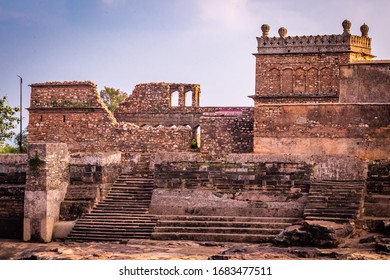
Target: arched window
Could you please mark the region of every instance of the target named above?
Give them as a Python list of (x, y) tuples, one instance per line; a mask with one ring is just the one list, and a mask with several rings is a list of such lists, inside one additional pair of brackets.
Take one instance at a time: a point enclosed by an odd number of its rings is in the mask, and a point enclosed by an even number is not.
[(171, 107), (175, 107), (179, 106), (179, 92), (177, 91), (175, 91), (171, 93), (170, 98), (170, 105)]
[(304, 93), (305, 91), (305, 72), (302, 68), (298, 68), (295, 72), (295, 80), (294, 93)]
[(282, 72), (282, 93), (292, 93), (293, 91), (293, 70), (291, 69), (283, 69)]
[(200, 148), (201, 146), (201, 129), (200, 124), (198, 127), (197, 125), (194, 129), (195, 134), (194, 132), (195, 139), (197, 143), (197, 147)]
[(333, 82), (332, 72), (330, 68), (325, 67), (320, 70), (320, 93), (332, 93), (332, 80)]
[(192, 100), (193, 96), (191, 95), (193, 95), (192, 91), (189, 91), (185, 93), (185, 106), (188, 107), (192, 106)]
[(307, 73), (307, 86), (306, 88), (308, 93), (318, 93), (318, 70), (315, 68), (310, 68)]
[(280, 93), (280, 71), (277, 69), (274, 68), (269, 71), (269, 92), (272, 93)]

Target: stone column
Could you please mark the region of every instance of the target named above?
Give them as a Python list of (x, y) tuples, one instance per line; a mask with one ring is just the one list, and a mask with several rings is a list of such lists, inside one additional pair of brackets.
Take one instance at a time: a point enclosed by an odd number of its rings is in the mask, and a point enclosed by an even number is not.
[(69, 154), (66, 143), (34, 143), (29, 145), (26, 187), (24, 202), (24, 241), (36, 241), (51, 242), (54, 224), (59, 218), (59, 213), (60, 205), (65, 196), (69, 182)]

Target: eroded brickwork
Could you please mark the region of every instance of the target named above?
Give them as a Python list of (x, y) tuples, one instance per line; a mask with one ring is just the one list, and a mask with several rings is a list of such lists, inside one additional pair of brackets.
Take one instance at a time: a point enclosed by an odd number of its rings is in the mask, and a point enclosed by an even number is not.
[(233, 216), (256, 216), (261, 217), (268, 216), (301, 217), (312, 174), (312, 166), (297, 159), (279, 159), (249, 154), (239, 154), (222, 157), (212, 157), (206, 158), (199, 155), (182, 154), (176, 156), (160, 154), (156, 158), (155, 171), (155, 182), (157, 187), (150, 208), (151, 213), (162, 214), (187, 214)]
[(0, 229), (0, 238), (4, 238), (21, 239), (23, 235), (24, 197), (26, 179), (27, 155), (0, 155)]
[(129, 123), (118, 123), (114, 117), (107, 109), (99, 97), (96, 85), (90, 82), (52, 82), (54, 83), (33, 84), (32, 86), (29, 126), (29, 142), (56, 142), (67, 143), (71, 152), (89, 152), (112, 151), (139, 152), (151, 152), (160, 150), (169, 151), (185, 151), (191, 149), (190, 143), (193, 136), (192, 129), (184, 126), (172, 127), (142, 127)]
[(207, 113), (203, 114), (200, 120), (201, 124), (201, 149), (203, 153), (214, 154), (245, 153), (251, 153), (253, 150), (253, 109), (245, 109), (239, 110), (225, 110), (217, 111), (214, 113)]

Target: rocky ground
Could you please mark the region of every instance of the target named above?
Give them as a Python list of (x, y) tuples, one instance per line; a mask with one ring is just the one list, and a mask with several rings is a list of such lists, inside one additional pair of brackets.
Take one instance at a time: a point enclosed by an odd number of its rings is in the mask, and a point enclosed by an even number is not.
[(220, 259), (251, 260), (258, 260), (262, 259), (273, 260), (306, 259), (373, 260), (390, 260), (389, 246), (382, 242), (388, 238), (377, 234), (367, 234), (363, 236), (357, 236), (345, 240), (336, 248), (323, 249), (312, 247), (279, 247), (272, 244), (223, 243), (182, 241), (132, 240), (124, 244), (103, 242), (97, 243), (60, 242), (42, 243), (33, 243), (11, 240), (0, 240), (0, 259), (13, 259), (17, 260), (26, 259), (51, 260), (63, 259), (70, 260), (100, 259), (115, 260), (184, 260), (188, 259), (195, 260)]

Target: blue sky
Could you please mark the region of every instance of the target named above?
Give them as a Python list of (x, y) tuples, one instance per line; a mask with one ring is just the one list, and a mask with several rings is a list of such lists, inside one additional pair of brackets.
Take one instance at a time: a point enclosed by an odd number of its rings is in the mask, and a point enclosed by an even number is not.
[(373, 38), (373, 53), (379, 59), (390, 59), (390, 16), (390, 1), (386, 0), (340, 0), (316, 1), (237, 0), (0, 0), (0, 96), (7, 95), (12, 106), (19, 106), (19, 74), (24, 78), (24, 107), (28, 107), (30, 89), (27, 84), (49, 81), (90, 80), (98, 84), (100, 89), (106, 86), (115, 87), (130, 93), (138, 82), (177, 82), (200, 83), (202, 92), (201, 106), (253, 106), (253, 101), (246, 97), (254, 93), (254, 72), (255, 60), (252, 55), (256, 50), (256, 36), (261, 35), (260, 27), (264, 22), (271, 25), (271, 36), (276, 36), (280, 26), (286, 27), (289, 35), (342, 34), (341, 22), (346, 18), (352, 21), (352, 34), (360, 35), (359, 27), (365, 22), (370, 28), (369, 36)]

